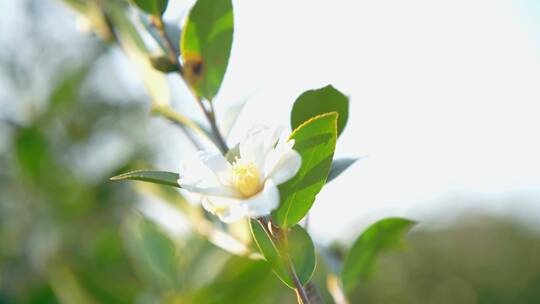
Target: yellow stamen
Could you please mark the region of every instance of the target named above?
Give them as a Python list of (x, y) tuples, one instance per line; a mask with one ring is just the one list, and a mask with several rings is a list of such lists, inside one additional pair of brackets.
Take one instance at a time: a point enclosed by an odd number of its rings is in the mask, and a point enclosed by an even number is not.
[(260, 191), (261, 186), (260, 173), (256, 166), (253, 162), (243, 163), (236, 162), (232, 168), (232, 182), (234, 186), (240, 193), (246, 197), (249, 197)]

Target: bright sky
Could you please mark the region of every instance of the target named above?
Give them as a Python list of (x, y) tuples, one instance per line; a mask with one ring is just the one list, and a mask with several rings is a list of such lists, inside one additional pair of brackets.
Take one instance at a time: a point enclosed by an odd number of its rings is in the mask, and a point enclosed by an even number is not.
[(311, 231), (322, 240), (329, 240), (345, 232), (353, 232), (384, 216), (403, 215), (428, 222), (470, 207), (497, 213), (527, 214), (531, 219), (540, 217), (540, 208), (519, 201), (516, 196), (540, 202), (540, 118), (540, 6), (533, 0), (472, 0), (436, 1), (425, 0), (349, 1), (274, 1), (235, 1), (235, 37), (230, 67), (216, 104), (220, 110), (249, 96), (249, 102), (230, 140), (235, 142), (251, 123), (287, 124), (292, 103), (301, 92), (330, 83), (350, 96), (351, 112), (348, 125), (338, 144), (337, 157), (367, 156), (322, 191), (312, 211)]

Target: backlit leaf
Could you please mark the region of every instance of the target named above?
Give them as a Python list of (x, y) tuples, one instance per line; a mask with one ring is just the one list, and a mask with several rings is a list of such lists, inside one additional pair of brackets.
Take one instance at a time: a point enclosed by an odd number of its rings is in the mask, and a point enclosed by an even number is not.
[(290, 288), (295, 288), (288, 271), (286, 255), (288, 254), (293, 265), (296, 273), (301, 283), (304, 284), (308, 283), (314, 272), (316, 265), (316, 257), (314, 245), (308, 233), (300, 226), (296, 225), (287, 230), (288, 248), (287, 246), (286, 254), (283, 246), (283, 237), (279, 236), (282, 245), (276, 245), (275, 243), (262, 226), (257, 220), (251, 219), (251, 226), (252, 234), (261, 252), (272, 268), (274, 273)]
[(329, 85), (322, 88), (306, 91), (298, 97), (293, 106), (291, 113), (291, 125), (292, 129), (295, 129), (303, 123), (313, 117), (330, 112), (335, 112), (339, 113), (339, 116), (337, 124), (338, 128), (338, 137), (344, 129), (348, 119), (349, 100), (348, 97), (330, 85)]
[(343, 286), (346, 292), (350, 292), (356, 285), (359, 281), (367, 279), (371, 272), (377, 258), (382, 252), (399, 247), (404, 234), (416, 224), (415, 222), (407, 219), (397, 218), (388, 218), (379, 221), (373, 224), (358, 237), (345, 259), (341, 275)]
[(308, 233), (299, 225), (294, 225), (288, 232), (288, 252), (295, 268), (296, 273), (300, 281), (303, 285), (307, 284), (310, 280), (315, 270), (316, 264), (316, 257), (315, 248), (312, 240)]
[(138, 7), (149, 14), (158, 16), (162, 15), (166, 8), (167, 8), (168, 0), (132, 0)]
[(198, 0), (190, 12), (186, 23), (182, 31), (180, 47), (183, 64), (183, 68), (184, 76), (188, 84), (199, 97), (211, 100), (215, 97), (222, 83), (227, 67), (232, 44), (234, 26), (233, 21), (233, 9), (231, 0)]
[(256, 219), (251, 219), (250, 223), (252, 234), (257, 245), (259, 249), (273, 270), (276, 275), (287, 285), (292, 288), (294, 285), (290, 278), (288, 274), (287, 269), (283, 263), (278, 249), (260, 223)]
[(171, 61), (169, 57), (164, 55), (158, 55), (150, 57), (150, 61), (153, 67), (157, 70), (166, 73), (172, 73), (177, 71), (178, 70), (178, 66), (175, 62)]
[(337, 126), (338, 112), (331, 112), (315, 117), (298, 127), (292, 134), (290, 138), (295, 140), (294, 149), (299, 152), (302, 158), (302, 164), (300, 169), (296, 176), (287, 182), (279, 186), (281, 203), (279, 207), (272, 214), (275, 223), (282, 227), (289, 227), (295, 225), (304, 217), (311, 207), (317, 195), (325, 183), (331, 166), (337, 138)]

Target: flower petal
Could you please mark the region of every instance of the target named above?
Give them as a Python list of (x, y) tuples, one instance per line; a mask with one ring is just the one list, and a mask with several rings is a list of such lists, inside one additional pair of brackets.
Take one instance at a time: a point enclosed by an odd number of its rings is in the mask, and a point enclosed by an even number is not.
[(270, 152), (266, 160), (264, 173), (266, 179), (271, 179), (277, 185), (284, 183), (295, 176), (298, 172), (301, 166), (302, 160), (300, 154), (292, 148), (294, 141), (290, 141), (283, 144), (279, 143), (274, 150)]
[(281, 128), (273, 129), (259, 125), (249, 130), (245, 138), (239, 143), (240, 154), (240, 158), (244, 160), (253, 162), (259, 168), (263, 168), (267, 154), (269, 153), (278, 140)]
[(215, 197), (209, 196), (204, 199), (202, 205), (206, 210), (215, 215), (219, 217), (221, 221), (228, 223), (236, 222), (241, 219), (247, 215), (247, 210), (245, 205), (241, 204), (238, 199), (231, 199), (220, 197)]
[[(228, 185), (224, 185), (220, 180), (217, 174), (211, 170), (201, 159), (200, 155), (198, 154), (188, 158), (182, 162), (180, 170), (180, 177), (178, 181), (180, 187), (191, 192), (209, 195), (231, 197), (238, 197), (240, 196), (234, 188)], [(213, 162), (211, 166), (219, 168)]]
[(279, 190), (272, 180), (268, 180), (265, 184), (263, 190), (255, 195), (247, 199), (236, 199), (211, 196), (206, 197), (202, 204), (206, 210), (218, 216), (223, 221), (228, 223), (237, 221), (246, 216), (252, 217), (254, 218), (269, 215), (271, 211), (279, 206)]
[(197, 155), (201, 162), (213, 172), (221, 183), (225, 185), (230, 185), (231, 175), (231, 166), (226, 159), (221, 153), (208, 151), (198, 151)]
[(196, 183), (192, 183), (184, 182), (181, 177), (178, 182), (181, 188), (194, 193), (203, 194), (201, 195), (217, 196), (227, 198), (237, 198), (241, 196), (238, 193), (234, 188), (226, 186), (221, 185), (216, 187), (206, 187)]
[(240, 201), (242, 205), (246, 206), (248, 216), (254, 218), (264, 216), (270, 214), (272, 210), (276, 209), (279, 205), (280, 198), (279, 191), (277, 187), (272, 180), (267, 180), (262, 191), (248, 199)]
[(202, 202), (205, 197), (205, 195), (194, 192), (189, 191), (185, 189), (180, 188), (179, 191), (181, 195), (185, 198), (187, 202), (193, 205), (197, 205), (195, 206), (201, 205)]
[(216, 187), (220, 185), (219, 181), (214, 173), (201, 161), (199, 157), (195, 154), (184, 160), (181, 164), (179, 173), (180, 175), (179, 184), (194, 184), (201, 186), (204, 184), (205, 187)]

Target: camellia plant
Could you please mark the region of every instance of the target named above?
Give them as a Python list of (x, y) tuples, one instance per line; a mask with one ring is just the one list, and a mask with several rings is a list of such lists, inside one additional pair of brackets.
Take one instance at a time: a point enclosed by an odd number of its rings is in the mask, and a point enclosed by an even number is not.
[[(178, 172), (143, 170), (129, 172), (110, 178), (115, 181), (134, 180), (183, 189), (195, 204), (183, 209), (187, 218), (194, 222), (196, 232), (224, 250), (250, 259), (265, 260), (283, 284), (295, 291), (299, 303), (322, 303), (318, 290), (323, 286), (315, 286), (311, 280), (317, 265), (317, 258), (330, 258), (326, 287), (336, 303), (349, 303), (348, 297), (356, 285), (369, 277), (378, 253), (399, 246), (402, 237), (415, 223), (410, 220), (399, 218), (384, 219), (373, 224), (358, 237), (343, 259), (327, 254), (328, 249), (315, 244), (303, 223), (322, 188), (356, 161), (352, 158), (334, 159), (334, 151), (339, 138), (348, 123), (349, 98), (331, 85), (307, 91), (299, 96), (292, 105), (290, 135), (285, 129), (258, 125), (252, 127), (238, 144), (229, 147), (225, 139), (224, 128), (216, 116), (213, 102), (218, 93), (227, 69), (234, 34), (234, 17), (232, 0), (197, 0), (187, 15), (181, 28), (165, 22), (162, 17), (168, 5), (168, 0), (96, 1), (63, 0), (79, 13), (84, 28), (91, 31), (112, 44), (119, 46), (137, 66), (152, 102), (152, 112), (171, 121), (183, 130), (199, 152), (183, 161)], [(166, 80), (167, 73), (176, 73), (184, 81), (207, 120), (207, 126), (196, 123), (189, 117), (174, 110), (170, 104), (170, 92)], [(228, 233), (227, 225), (243, 222), (249, 226), (254, 248)], [(145, 37), (151, 37), (157, 46), (157, 50), (151, 49)], [(205, 210), (204, 216), (191, 211), (195, 209)], [(208, 148), (200, 145), (206, 141), (213, 143)], [(233, 121), (239, 111), (232, 111)]]

